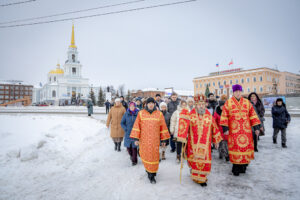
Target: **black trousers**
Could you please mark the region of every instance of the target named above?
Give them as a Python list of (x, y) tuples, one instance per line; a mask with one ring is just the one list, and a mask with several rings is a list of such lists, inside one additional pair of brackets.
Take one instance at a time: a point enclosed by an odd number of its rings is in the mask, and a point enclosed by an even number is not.
[(177, 155), (181, 155), (182, 147), (182, 142), (177, 141), (176, 143), (176, 147)]
[(109, 107), (106, 107), (106, 114), (108, 114), (110, 109)]

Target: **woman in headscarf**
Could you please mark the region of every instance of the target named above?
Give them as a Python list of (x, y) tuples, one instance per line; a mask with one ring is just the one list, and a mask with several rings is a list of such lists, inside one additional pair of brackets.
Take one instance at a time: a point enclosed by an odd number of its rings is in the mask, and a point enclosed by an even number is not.
[(132, 163), (133, 166), (137, 164), (137, 146), (133, 143), (135, 143), (135, 140), (132, 138), (130, 138), (130, 134), (136, 119), (139, 110), (134, 102), (130, 102), (129, 107), (125, 114), (124, 114), (122, 119), (121, 121), (121, 125), (125, 132), (124, 145), (126, 147), (131, 159)]
[(121, 126), (121, 121), (123, 116), (126, 111), (124, 107), (122, 106), (121, 101), (118, 97), (115, 101), (115, 104), (110, 111), (108, 115), (107, 120), (106, 126), (111, 129), (110, 134), (115, 144), (115, 151), (121, 151), (121, 143), (123, 139), (124, 135), (124, 131)]
[[(256, 113), (259, 118), (261, 123), (260, 126), (260, 135), (264, 135), (264, 126), (263, 122), (265, 119), (264, 120), (265, 109), (263, 104), (258, 95), (254, 92), (253, 92), (249, 94), (248, 99), (252, 104)], [(254, 130), (251, 131), (253, 132), (254, 148), (255, 152), (258, 152), (257, 144), (259, 139), (259, 136), (256, 136), (254, 132)]]

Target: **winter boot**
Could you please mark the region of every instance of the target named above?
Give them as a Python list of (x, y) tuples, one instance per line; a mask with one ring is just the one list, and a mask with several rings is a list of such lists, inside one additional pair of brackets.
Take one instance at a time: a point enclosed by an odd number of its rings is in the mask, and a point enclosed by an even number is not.
[(156, 184), (155, 175), (156, 174), (152, 173), (146, 172), (148, 173), (148, 177), (151, 184)]
[(177, 155), (176, 161), (178, 162), (176, 163), (180, 163), (181, 162), (181, 158), (180, 155)]
[(120, 152), (121, 150), (121, 142), (118, 142), (117, 147), (117, 151)]
[(113, 142), (115, 143), (115, 151), (117, 151), (118, 143), (117, 142)]
[(277, 144), (277, 141), (274, 137), (273, 140), (273, 144)]
[(226, 156), (225, 159), (227, 162), (230, 160), (229, 156)]
[(166, 160), (165, 153), (165, 151), (162, 151), (162, 155), (161, 159), (164, 160)]
[(286, 144), (284, 143), (282, 143), (282, 148), (287, 148)]
[(205, 183), (201, 183), (199, 184), (203, 187), (206, 187), (207, 185), (206, 181)]
[(234, 176), (239, 176), (240, 170), (238, 165), (234, 164), (233, 163), (232, 172)]

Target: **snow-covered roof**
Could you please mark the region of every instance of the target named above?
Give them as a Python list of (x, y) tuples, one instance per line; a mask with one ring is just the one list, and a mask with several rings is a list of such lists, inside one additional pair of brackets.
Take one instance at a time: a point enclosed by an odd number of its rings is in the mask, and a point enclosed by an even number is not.
[(32, 86), (32, 84), (30, 84), (30, 83), (19, 80), (0, 80), (0, 84), (15, 85), (28, 85)]
[(146, 88), (142, 89), (143, 92), (150, 91), (163, 91), (165, 90), (161, 90), (157, 88)]

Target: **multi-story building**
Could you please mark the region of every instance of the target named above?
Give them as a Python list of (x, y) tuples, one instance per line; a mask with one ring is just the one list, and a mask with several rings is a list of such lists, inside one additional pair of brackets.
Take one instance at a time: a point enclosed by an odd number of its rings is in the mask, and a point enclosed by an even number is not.
[(10, 102), (16, 100), (23, 99), (27, 97), (29, 97), (31, 101), (32, 99), (32, 97), (33, 85), (28, 84), (23, 82), (24, 81), (12, 80), (9, 80), (5, 81), (0, 81), (0, 104), (2, 104)]
[(279, 82), (281, 73), (277, 70), (264, 67), (263, 68), (259, 68), (247, 70), (244, 70), (240, 68), (211, 73), (207, 76), (199, 77), (194, 78), (193, 82), (194, 84), (194, 88), (195, 94), (200, 93), (205, 93), (207, 86), (211, 92), (217, 95), (221, 95), (224, 94), (230, 96), (232, 95), (232, 85), (239, 84), (243, 86), (244, 94), (248, 94), (252, 92), (255, 92), (262, 95), (267, 94), (275, 93), (276, 94), (284, 94), (281, 88), (282, 83), (280, 80)]
[(285, 94), (289, 94), (298, 93), (299, 95), (300, 91), (300, 75), (288, 72), (281, 72), (281, 74), (279, 82), (284, 84), (280, 84), (280, 91)]

